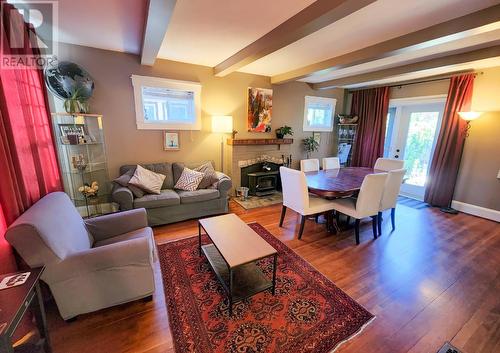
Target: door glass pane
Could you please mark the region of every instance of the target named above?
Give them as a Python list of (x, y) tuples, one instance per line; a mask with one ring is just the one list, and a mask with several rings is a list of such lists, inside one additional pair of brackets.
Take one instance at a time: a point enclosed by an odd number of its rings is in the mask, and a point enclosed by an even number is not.
[(420, 186), (425, 185), (428, 170), (432, 153), (439, 115), (439, 112), (412, 112), (409, 121), (409, 126), (405, 150), (405, 167), (407, 170), (406, 177), (408, 178), (405, 183), (413, 185)]
[(392, 142), (394, 124), (396, 111), (396, 107), (390, 107), (388, 111), (386, 126), (384, 145), (384, 158), (391, 158), (390, 154), (390, 150)]

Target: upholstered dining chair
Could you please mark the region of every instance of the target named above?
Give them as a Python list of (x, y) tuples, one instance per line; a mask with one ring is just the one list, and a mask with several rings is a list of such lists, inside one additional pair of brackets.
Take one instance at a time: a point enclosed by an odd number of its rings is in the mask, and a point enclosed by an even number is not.
[(351, 198), (347, 198), (330, 201), (333, 207), (336, 211), (356, 219), (355, 224), (355, 230), (356, 244), (359, 244), (359, 227), (361, 218), (370, 217), (372, 218), (372, 226), (374, 239), (377, 239), (377, 222), (379, 209), (385, 184), (388, 174), (386, 173), (380, 173), (378, 174), (370, 174), (365, 177), (362, 183), (357, 199)]
[(388, 176), (385, 184), (383, 193), (378, 214), (378, 234), (381, 235), (382, 231), (382, 212), (386, 210), (391, 209), (391, 216), (392, 230), (395, 231), (395, 211), (397, 200), (406, 170), (404, 169), (396, 169), (388, 172)]
[(340, 167), (340, 161), (338, 157), (330, 157), (326, 158), (323, 158), (322, 161), (322, 169), (324, 170), (335, 169), (339, 169)]
[(309, 195), (306, 178), (304, 172), (291, 169), (284, 167), (280, 167), (280, 175), (282, 184), (283, 204), (279, 226), (282, 227), (287, 208), (290, 208), (301, 215), (301, 221), (298, 239), (301, 239), (303, 233), (306, 216), (321, 214), (329, 211), (333, 208), (330, 201)]
[(404, 160), (387, 158), (378, 158), (375, 163), (374, 168), (375, 169), (379, 170), (388, 171), (398, 169), (402, 169), (404, 165)]
[(300, 168), (302, 172), (308, 172), (315, 171), (319, 171), (320, 168), (319, 159), (306, 159), (300, 161)]

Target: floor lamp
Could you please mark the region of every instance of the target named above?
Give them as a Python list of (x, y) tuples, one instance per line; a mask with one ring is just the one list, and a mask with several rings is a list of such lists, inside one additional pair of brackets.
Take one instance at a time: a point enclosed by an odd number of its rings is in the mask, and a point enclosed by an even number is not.
[[(466, 139), (469, 135), (469, 131), (471, 127), (470, 122), (478, 118), (482, 115), (482, 112), (469, 111), (467, 112), (458, 112), (458, 114), (462, 119), (466, 121), (467, 124), (464, 131), (463, 132), (465, 135)], [(447, 213), (453, 214), (457, 214), (459, 212), (450, 206), (452, 205), (449, 206), (440, 208), (441, 211)], [(465, 140), (461, 151), (460, 157), (460, 161), (462, 159), (464, 146), (465, 146)], [(458, 175), (458, 170), (457, 173)]]
[(224, 134), (228, 134), (233, 132), (233, 121), (232, 116), (212, 116), (212, 132), (221, 134), (221, 172), (224, 172)]

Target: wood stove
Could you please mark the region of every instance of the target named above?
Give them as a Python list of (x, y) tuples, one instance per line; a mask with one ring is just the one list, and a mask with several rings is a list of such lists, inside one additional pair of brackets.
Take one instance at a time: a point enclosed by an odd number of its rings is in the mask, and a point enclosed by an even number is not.
[(269, 195), (281, 190), (281, 182), (279, 174), (279, 164), (268, 162), (262, 162), (241, 168), (241, 186), (245, 186), (249, 188), (249, 195), (260, 196)]

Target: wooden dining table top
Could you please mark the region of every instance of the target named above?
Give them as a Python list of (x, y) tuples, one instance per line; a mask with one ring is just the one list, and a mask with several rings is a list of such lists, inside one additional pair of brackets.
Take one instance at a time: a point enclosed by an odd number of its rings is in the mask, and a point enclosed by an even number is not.
[(386, 173), (386, 171), (362, 167), (344, 167), (346, 168), (314, 171), (305, 173), (309, 192), (324, 198), (331, 199), (350, 196), (359, 191), (365, 176), (371, 174)]

